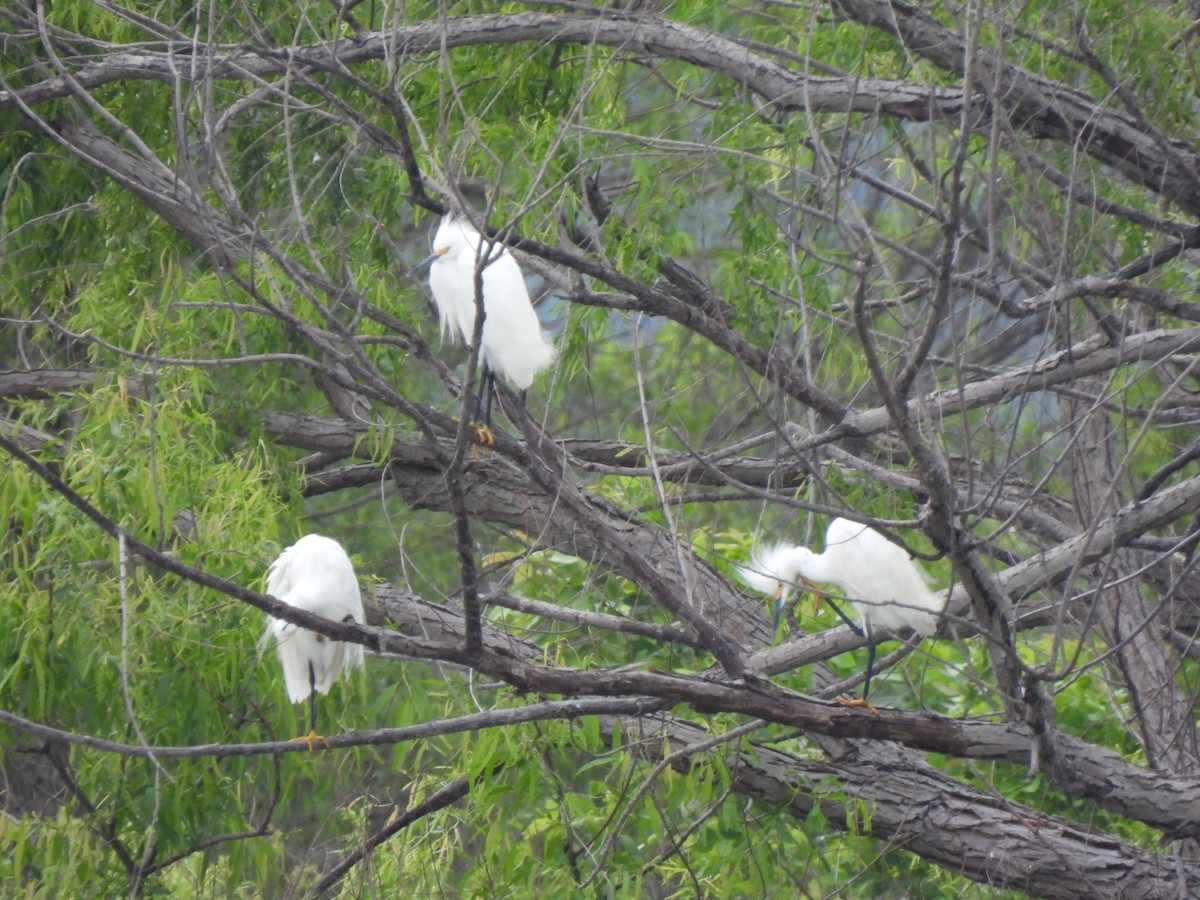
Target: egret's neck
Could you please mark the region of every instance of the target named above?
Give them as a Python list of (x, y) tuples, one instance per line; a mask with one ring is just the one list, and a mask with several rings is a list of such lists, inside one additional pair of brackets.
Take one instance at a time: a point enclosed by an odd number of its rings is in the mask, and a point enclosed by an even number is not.
[(836, 583), (840, 585), (843, 581), (842, 574), (836, 571), (826, 553), (812, 555), (799, 566), (800, 575), (810, 581), (820, 583)]

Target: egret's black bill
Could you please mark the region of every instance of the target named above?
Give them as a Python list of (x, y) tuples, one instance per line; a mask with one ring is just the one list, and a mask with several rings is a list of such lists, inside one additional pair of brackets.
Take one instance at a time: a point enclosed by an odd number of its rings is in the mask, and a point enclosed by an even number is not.
[(409, 270), (408, 276), (413, 277), (421, 274), (427, 270), (440, 255), (435, 252)]

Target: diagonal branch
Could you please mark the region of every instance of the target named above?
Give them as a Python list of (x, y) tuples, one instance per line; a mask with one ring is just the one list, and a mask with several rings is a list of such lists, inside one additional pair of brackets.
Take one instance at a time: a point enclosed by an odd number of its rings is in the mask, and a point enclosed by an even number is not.
[[(192, 42), (169, 42), (166, 51), (124, 51), (30, 86), (0, 89), (0, 110), (32, 106), (119, 81), (149, 80), (170, 83), (193, 79), (262, 81), (284, 74), (297, 64), (327, 70), (395, 57), (414, 57), (480, 44), (567, 43), (607, 46), (653, 57), (681, 60), (712, 71), (748, 88), (777, 110), (843, 114), (856, 111), (911, 121), (940, 121), (957, 126), (969, 99), (961, 86), (930, 86), (903, 81), (849, 77), (818, 78), (773, 61), (733, 38), (688, 25), (641, 14), (630, 16), (610, 12), (582, 15), (522, 12), (503, 14), (439, 18), (390, 30), (307, 46), (272, 49), (199, 47)], [(1157, 133), (1148, 133), (1134, 118), (1111, 110), (1079, 91), (980, 52), (976, 84), (996, 86), (993, 95), (976, 104), (971, 128), (985, 133), (990, 126), (989, 103), (997, 103), (1013, 126), (1036, 138), (1050, 138), (1079, 149), (1192, 214), (1200, 212), (1200, 190), (1194, 173), (1200, 170), (1200, 153), (1182, 141), (1165, 142)], [(857, 21), (900, 37), (907, 48), (956, 74), (962, 74), (964, 38), (908, 4), (883, 0), (836, 0), (836, 8)], [(178, 59), (196, 59), (195, 67), (178, 66)]]

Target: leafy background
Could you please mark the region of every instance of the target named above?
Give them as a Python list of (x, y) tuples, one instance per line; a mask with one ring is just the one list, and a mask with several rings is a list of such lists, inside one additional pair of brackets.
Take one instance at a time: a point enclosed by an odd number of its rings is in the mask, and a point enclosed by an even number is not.
[[(404, 274), (422, 255), (436, 218), (413, 201), (413, 184), (371, 132), (414, 134), (416, 156), (436, 194), (454, 193), (525, 239), (564, 247), (584, 233), (586, 255), (642, 284), (660, 283), (663, 260), (683, 260), (727, 307), (725, 325), (855, 410), (881, 403), (850, 319), (864, 245), (872, 249), (873, 340), (889, 371), (906, 358), (923, 326), (954, 171), (964, 214), (955, 273), (986, 269), (993, 295), (960, 281), (917, 384), (924, 391), (1038, 359), (1102, 319), (1134, 321), (1123, 300), (1063, 306), (1052, 321), (1005, 315), (1040, 280), (1116, 270), (1160, 246), (1165, 201), (1064, 145), (1008, 145), (983, 133), (862, 113), (783, 116), (713, 69), (602, 45), (486, 43), (418, 57), (388, 57), (266, 81), (215, 79), (172, 85), (130, 78), (26, 112), (0, 109), (0, 359), (9, 370), (71, 369), (95, 375), (62, 391), (4, 398), (4, 419), (46, 437), (39, 454), (110, 519), (181, 561), (256, 589), (279, 550), (308, 530), (334, 535), (351, 550), (367, 595), (384, 582), (441, 603), (461, 588), (452, 514), (405, 501), (385, 480), (325, 494), (313, 491), (314, 451), (277, 441), (263, 410), (335, 416), (320, 347), (264, 309), (268, 303), (317, 328), (333, 320), (358, 337), (363, 355), (406, 400), (453, 415), (460, 412), (441, 375), (357, 306), (360, 300), (410, 326), (460, 375), (466, 351), (437, 342), (426, 290)], [(472, 783), (467, 800), (429, 815), (378, 850), (335, 887), (344, 894), (614, 896), (1005, 896), (871, 835), (873, 810), (832, 779), (795, 785), (813, 804), (803, 817), (733, 790), (731, 768), (763, 746), (817, 759), (823, 753), (801, 730), (771, 724), (693, 760), (685, 772), (656, 765), (642, 738), (583, 717), (328, 752), (154, 761), (0, 731), (9, 788), (0, 830), (0, 879), (14, 895), (301, 895), (389, 818), (460, 776)], [(0, 482), (1, 709), (67, 731), (125, 743), (176, 746), (286, 740), (303, 728), (303, 710), (287, 704), (257, 609), (146, 564), (122, 562), (117, 546), (23, 466), (10, 464)], [(817, 430), (821, 416), (694, 330), (659, 316), (575, 303), (545, 260), (526, 265), (561, 358), (530, 392), (529, 411), (551, 435), (686, 453), (736, 444), (792, 421)], [(1137, 9), (1094, 0), (1065, 11), (928, 5), (928, 13), (951, 29), (975, 21), (980, 43), (1028, 70), (1096, 98), (1126, 91), (1164, 135), (1190, 141), (1196, 124), (1190, 14), (1182, 3)], [(828, 458), (813, 459), (817, 477), (756, 492), (705, 488), (612, 471), (577, 471), (593, 495), (665, 529), (728, 577), (761, 537), (820, 543), (828, 508), (911, 521), (921, 496)], [(170, 32), (259, 54), (353, 35), (331, 4), (105, 4), (60, 0), (45, 7), (44, 35), (26, 6), (5, 13), (4, 90), (37, 84), (54, 71), (52, 48), (74, 72), (126, 45), (156, 46)], [(644, 14), (753, 42), (793, 69), (950, 86), (962, 80), (824, 4), (733, 5), (694, 0)], [(40, 123), (85, 116), (129, 147), (137, 139), (220, 209), (234, 210), (220, 184), (236, 188), (239, 215), (287, 255), (218, 265), (114, 180), (64, 150)], [(1062, 394), (1034, 393), (936, 423), (937, 446), (1004, 484), (1033, 484), (1053, 511), (1072, 501), (1066, 466), (1078, 415)], [(540, 543), (537, 525), (471, 522), (484, 584), (555, 605), (668, 624), (675, 619), (629, 577)], [(450, 664), (369, 658), (364, 677), (339, 684), (320, 704), (327, 731), (408, 726), (527, 702), (517, 690)], [(1051, 668), (1056, 727), (1145, 765), (1125, 689), (1096, 630), (1051, 625), (1019, 634), (1021, 658)], [(980, 641), (929, 641), (877, 683), (878, 705), (976, 719), (1003, 709)], [(588, 669), (634, 662), (666, 671), (699, 672), (711, 659), (684, 647), (491, 607), (487, 621), (539, 646), (547, 663)], [(1162, 403), (1169, 379), (1147, 367), (1121, 370), (1101, 391), (1113, 410), (1122, 490), (1141, 483), (1197, 437), (1190, 419), (1161, 431), (1123, 413)], [(934, 757), (953, 778), (1159, 853), (1159, 832), (1065, 794), (1015, 764)], [(352, 10), (364, 30), (540, 6), (370, 2)], [(423, 432), (403, 410), (368, 397), (356, 458), (376, 462)], [(1042, 549), (986, 503), (967, 514), (995, 569)], [(1187, 257), (1154, 273), (1155, 288), (1186, 297), (1197, 280)], [(297, 263), (349, 288), (345, 297), (318, 297), (288, 266)], [(673, 713), (721, 734), (746, 717), (676, 708)], [(1122, 212), (1072, 202), (1050, 167)], [(861, 650), (825, 663), (833, 680), (859, 673)], [(586, 179), (600, 180), (613, 214), (597, 223)], [(835, 623), (800, 604), (797, 628), (819, 632)], [(803, 693), (817, 686), (806, 666), (776, 680)], [(1194, 698), (1195, 661), (1181, 658), (1172, 676)], [(879, 466), (907, 469), (897, 445), (876, 445)], [(931, 558), (925, 566), (939, 587), (951, 582), (950, 562)], [(783, 430), (753, 449), (788, 458)], [(906, 530), (909, 546), (934, 557), (930, 540)]]

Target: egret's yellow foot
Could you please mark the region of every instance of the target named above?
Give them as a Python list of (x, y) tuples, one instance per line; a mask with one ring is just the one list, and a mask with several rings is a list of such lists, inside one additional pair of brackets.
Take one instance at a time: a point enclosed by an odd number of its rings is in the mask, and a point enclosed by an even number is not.
[[(485, 447), (494, 445), (495, 441), (494, 435), (488, 425), (475, 422), (469, 422), (468, 425), (475, 433), (476, 437), (476, 443)], [(462, 420), (458, 417), (453, 417), (451, 421), (458, 422)]]
[(310, 753), (315, 752), (314, 745), (317, 741), (324, 745), (325, 749), (331, 749), (331, 746), (326, 738), (317, 733), (314, 729), (307, 735), (299, 736), (293, 740), (299, 741), (303, 741), (307, 743)]
[(835, 698), (837, 703), (844, 706), (851, 707), (865, 708), (873, 715), (879, 715), (878, 709), (871, 704), (866, 698), (852, 699), (839, 696)]
[(495, 439), (490, 427), (486, 424), (481, 424), (474, 422), (470, 422), (469, 425), (476, 433), (477, 442), (481, 445), (488, 446), (494, 445)]

